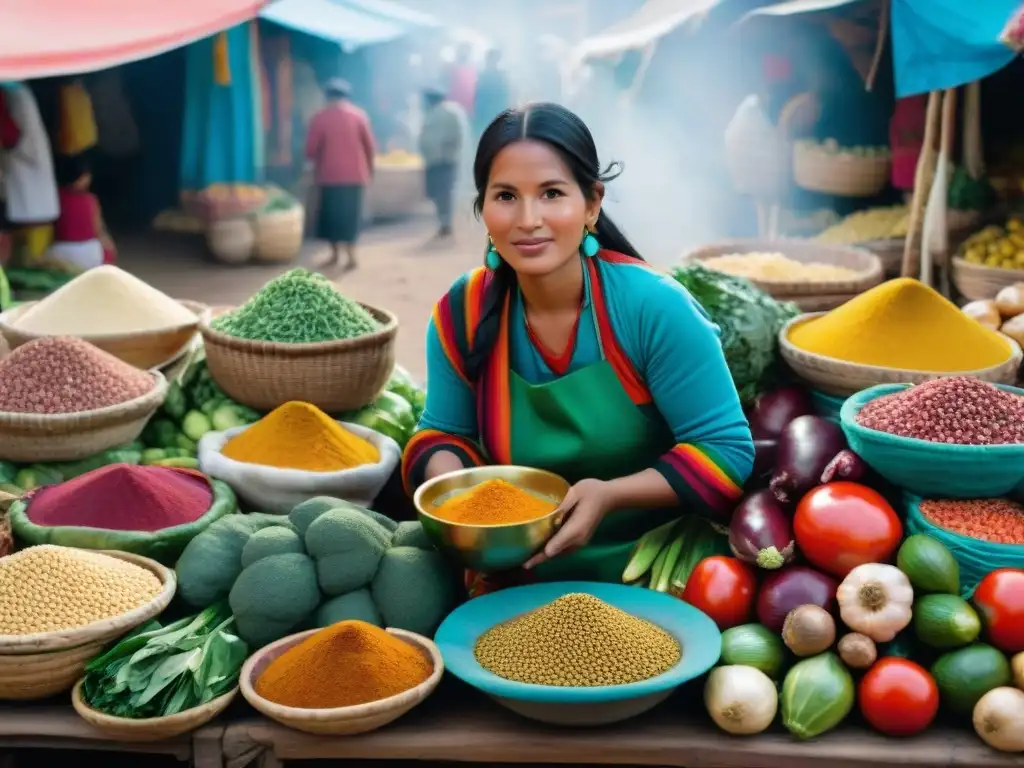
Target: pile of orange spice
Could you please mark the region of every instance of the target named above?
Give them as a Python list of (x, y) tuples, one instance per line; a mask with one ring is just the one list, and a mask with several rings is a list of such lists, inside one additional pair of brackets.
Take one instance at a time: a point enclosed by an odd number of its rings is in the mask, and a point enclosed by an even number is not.
[(431, 511), (434, 516), (452, 523), (467, 525), (504, 525), (527, 522), (546, 516), (556, 509), (557, 505), (520, 488), (502, 479), (492, 479), (484, 482), (467, 491), (455, 495)]
[(254, 686), (256, 693), (265, 699), (283, 706), (307, 709), (325, 709), (366, 704), (400, 694), (417, 686), (429, 678), (433, 670), (432, 662), (426, 653), (380, 628), (362, 621), (350, 620), (337, 623), (321, 630), (289, 649), (268, 665), (258, 677)]
[(937, 527), (975, 539), (1002, 544), (1024, 544), (1024, 506), (1008, 499), (995, 498), (979, 500), (925, 500), (920, 503), (920, 510), (924, 518)]

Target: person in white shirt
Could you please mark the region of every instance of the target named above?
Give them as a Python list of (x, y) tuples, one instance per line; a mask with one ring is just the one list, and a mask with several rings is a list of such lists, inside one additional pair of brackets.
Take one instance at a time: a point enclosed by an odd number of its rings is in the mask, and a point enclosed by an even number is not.
[(460, 166), (468, 135), (468, 118), (462, 107), (453, 101), (446, 100), (443, 92), (437, 89), (427, 89), (424, 93), (425, 116), (420, 135), (419, 148), (424, 161), (426, 194), (435, 206), (440, 226), (437, 238), (447, 238), (453, 234), (452, 226), (456, 185)]

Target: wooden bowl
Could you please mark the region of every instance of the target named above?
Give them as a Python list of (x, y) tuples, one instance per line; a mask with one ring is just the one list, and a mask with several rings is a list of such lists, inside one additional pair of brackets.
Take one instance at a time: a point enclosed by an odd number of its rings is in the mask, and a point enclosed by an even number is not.
[(127, 742), (147, 742), (173, 738), (195, 730), (211, 721), (225, 710), (234, 700), (239, 690), (237, 686), (230, 691), (200, 706), (180, 712), (174, 715), (152, 718), (134, 719), (111, 716), (94, 709), (87, 704), (82, 694), (83, 680), (79, 680), (74, 686), (72, 693), (72, 703), (77, 714), (91, 726), (102, 732), (112, 740)]
[[(176, 577), (174, 571), (149, 558), (121, 551), (97, 550), (97, 552), (138, 565), (150, 571), (161, 581), (162, 590), (146, 604), (118, 616), (93, 622), (85, 626), (64, 630), (23, 635), (0, 635), (0, 656), (17, 656), (43, 654), (50, 652), (75, 649), (87, 644), (96, 643), (102, 645), (123, 635), (162, 612), (174, 596), (176, 588)], [(16, 664), (12, 660), (11, 665), (16, 668)], [(4, 668), (0, 663), (0, 671)]]
[(800, 296), (858, 294), (882, 282), (884, 276), (881, 260), (869, 251), (858, 248), (820, 244), (813, 241), (783, 238), (774, 240), (758, 239), (745, 239), (723, 242), (701, 247), (684, 256), (684, 261), (703, 262), (722, 255), (756, 253), (780, 253), (793, 260), (803, 263), (814, 262), (847, 268), (856, 272), (856, 276), (846, 280), (803, 281), (748, 279), (759, 288), (774, 297), (793, 301)]
[(1012, 338), (1004, 337), (1011, 348), (1010, 356), (1000, 364), (979, 370), (947, 372), (932, 372), (856, 364), (802, 350), (791, 343), (788, 338), (791, 327), (824, 314), (819, 312), (801, 315), (789, 321), (780, 331), (778, 339), (782, 357), (798, 376), (808, 382), (815, 388), (832, 395), (847, 396), (879, 384), (916, 383), (951, 376), (972, 376), (985, 381), (1001, 384), (1014, 384), (1024, 356), (1020, 347)]
[(960, 257), (953, 257), (952, 262), (951, 279), (958, 292), (965, 298), (972, 301), (976, 300), (993, 299), (1002, 288), (1020, 282), (1024, 282), (1024, 270), (990, 267), (969, 262)]
[(436, 688), (444, 672), (444, 664), (439, 650), (431, 640), (411, 632), (390, 628), (387, 632), (418, 649), (431, 658), (433, 671), (427, 680), (412, 689), (376, 702), (360, 705), (328, 709), (305, 709), (283, 706), (266, 700), (255, 692), (255, 682), (266, 667), (286, 651), (321, 630), (313, 629), (284, 638), (263, 648), (250, 657), (241, 670), (240, 686), (243, 697), (259, 712), (277, 722), (297, 730), (318, 735), (354, 735), (376, 730), (396, 720), (426, 699)]
[[(132, 333), (85, 335), (71, 333), (129, 364), (145, 370), (162, 367), (174, 359), (189, 343), (196, 332), (205, 311), (204, 305), (184, 300), (178, 301), (196, 314), (195, 321), (162, 329)], [(0, 314), (0, 332), (12, 350), (28, 342), (49, 335), (29, 332), (17, 327), (17, 319), (38, 302), (27, 302)]]

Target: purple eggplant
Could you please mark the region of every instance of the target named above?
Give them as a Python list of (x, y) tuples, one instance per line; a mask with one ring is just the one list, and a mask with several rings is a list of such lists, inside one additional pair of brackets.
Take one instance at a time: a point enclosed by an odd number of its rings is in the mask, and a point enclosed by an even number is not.
[(781, 632), (787, 615), (795, 608), (807, 604), (815, 605), (829, 612), (833, 610), (838, 583), (835, 579), (810, 568), (802, 566), (791, 566), (780, 571), (770, 574), (762, 583), (756, 602), (756, 614), (759, 621), (766, 627), (776, 633)]
[(775, 570), (792, 561), (795, 555), (795, 541), (789, 515), (770, 490), (762, 490), (747, 496), (734, 511), (729, 530), (729, 544), (735, 556), (741, 560), (767, 570)]
[(760, 479), (770, 475), (773, 471), (776, 463), (777, 449), (777, 441), (756, 439), (754, 442), (755, 454), (753, 471), (750, 478), (752, 481)]
[(752, 434), (755, 440), (776, 440), (788, 424), (800, 416), (814, 414), (813, 408), (809, 395), (805, 390), (795, 387), (785, 387), (760, 395), (755, 402), (749, 417)]
[(864, 461), (853, 451), (849, 449), (843, 449), (827, 465), (821, 476), (821, 483), (825, 484), (841, 480), (857, 482), (868, 473), (868, 468)]
[(778, 500), (784, 504), (796, 504), (806, 492), (820, 484), (822, 475), (829, 463), (843, 450), (848, 447), (841, 428), (833, 422), (819, 416), (805, 415), (797, 418), (786, 426), (779, 438), (775, 471), (770, 483), (770, 488)]

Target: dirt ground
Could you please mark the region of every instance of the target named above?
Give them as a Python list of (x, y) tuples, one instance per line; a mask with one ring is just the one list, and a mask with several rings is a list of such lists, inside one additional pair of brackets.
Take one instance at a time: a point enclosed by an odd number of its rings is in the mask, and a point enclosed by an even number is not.
[[(485, 231), (468, 213), (457, 222), (455, 239), (440, 243), (431, 242), (436, 226), (428, 215), (399, 223), (369, 228), (361, 239), (358, 270), (337, 277), (325, 270), (348, 297), (395, 312), (400, 321), (396, 358), (418, 379), (425, 377), (424, 341), (426, 325), (434, 304), (459, 274), (483, 262)], [(296, 265), (318, 270), (330, 256), (324, 244), (308, 242), (297, 262), (279, 265), (224, 265), (210, 261), (201, 238), (155, 233), (118, 236), (119, 265), (175, 298), (191, 299), (211, 304), (237, 304), (244, 301), (274, 276)]]

